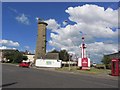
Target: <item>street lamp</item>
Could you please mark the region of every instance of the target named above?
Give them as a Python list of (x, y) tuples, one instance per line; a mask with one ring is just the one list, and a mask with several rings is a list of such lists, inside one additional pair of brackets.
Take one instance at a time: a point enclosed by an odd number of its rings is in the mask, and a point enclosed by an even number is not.
[[(69, 72), (71, 70), (70, 63), (71, 60), (70, 60), (73, 54), (74, 53), (69, 53)], [(67, 20), (63, 21), (67, 24), (69, 23)], [(71, 30), (71, 26), (69, 26), (70, 31)], [(72, 43), (74, 44), (73, 41)], [(72, 41), (72, 40), (71, 39), (71, 41)]]
[(71, 69), (70, 64), (71, 58), (73, 54), (71, 53), (69, 53), (69, 72)]
[[(73, 54), (74, 53), (69, 53), (69, 72), (71, 70), (70, 63), (71, 60), (70, 60)], [(69, 23), (67, 20), (63, 21), (67, 24)], [(71, 30), (71, 26), (69, 26), (70, 31)], [(74, 47), (74, 44), (72, 40), (71, 40), (73, 44)]]

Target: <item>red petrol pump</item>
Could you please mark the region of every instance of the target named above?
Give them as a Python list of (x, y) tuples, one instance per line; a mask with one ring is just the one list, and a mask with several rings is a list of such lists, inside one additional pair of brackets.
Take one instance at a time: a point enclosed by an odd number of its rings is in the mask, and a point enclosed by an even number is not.
[(112, 76), (120, 76), (120, 60), (115, 58), (116, 59), (112, 59), (111, 66), (111, 72)]

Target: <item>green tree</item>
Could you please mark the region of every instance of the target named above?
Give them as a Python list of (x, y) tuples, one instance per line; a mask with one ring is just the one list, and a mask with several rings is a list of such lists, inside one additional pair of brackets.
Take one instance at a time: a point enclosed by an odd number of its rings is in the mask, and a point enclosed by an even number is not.
[(24, 60), (27, 60), (29, 58), (26, 56), (22, 56), (23, 61)]
[(4, 56), (5, 58), (10, 60), (9, 63), (18, 63), (22, 61), (22, 57), (23, 57), (22, 53), (21, 53), (17, 50), (11, 52), (9, 51), (4, 54)]
[(66, 50), (62, 50), (59, 52), (59, 56), (60, 60), (67, 61), (69, 60), (69, 55), (67, 51)]
[(56, 51), (58, 50), (54, 50), (49, 53), (59, 53), (59, 59), (64, 61), (68, 61), (69, 59), (69, 55), (67, 51), (66, 50)]
[(101, 62), (104, 64), (105, 64), (106, 68), (110, 68), (111, 58), (108, 56), (104, 56)]

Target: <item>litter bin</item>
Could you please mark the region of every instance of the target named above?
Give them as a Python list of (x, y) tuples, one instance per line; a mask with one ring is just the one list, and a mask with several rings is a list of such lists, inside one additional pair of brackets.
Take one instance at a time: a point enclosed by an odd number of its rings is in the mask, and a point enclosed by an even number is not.
[(120, 60), (115, 58), (116, 59), (112, 59), (111, 66), (111, 72), (112, 76), (120, 76)]

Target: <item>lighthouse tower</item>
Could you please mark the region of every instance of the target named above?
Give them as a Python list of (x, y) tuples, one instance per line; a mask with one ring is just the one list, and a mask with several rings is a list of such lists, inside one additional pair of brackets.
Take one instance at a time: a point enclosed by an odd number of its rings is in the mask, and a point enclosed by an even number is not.
[(86, 70), (90, 69), (90, 58), (87, 57), (86, 48), (87, 48), (84, 42), (84, 38), (85, 39), (83, 35), (82, 38), (82, 43), (80, 49), (81, 47), (81, 56), (78, 60), (78, 66), (81, 68), (79, 69)]
[(46, 51), (46, 27), (48, 24), (41, 20), (39, 19), (41, 18), (37, 18), (38, 22), (38, 32), (37, 39), (36, 48), (35, 55), (34, 59), (35, 57), (34, 64), (36, 60), (36, 59), (40, 59), (45, 57)]

